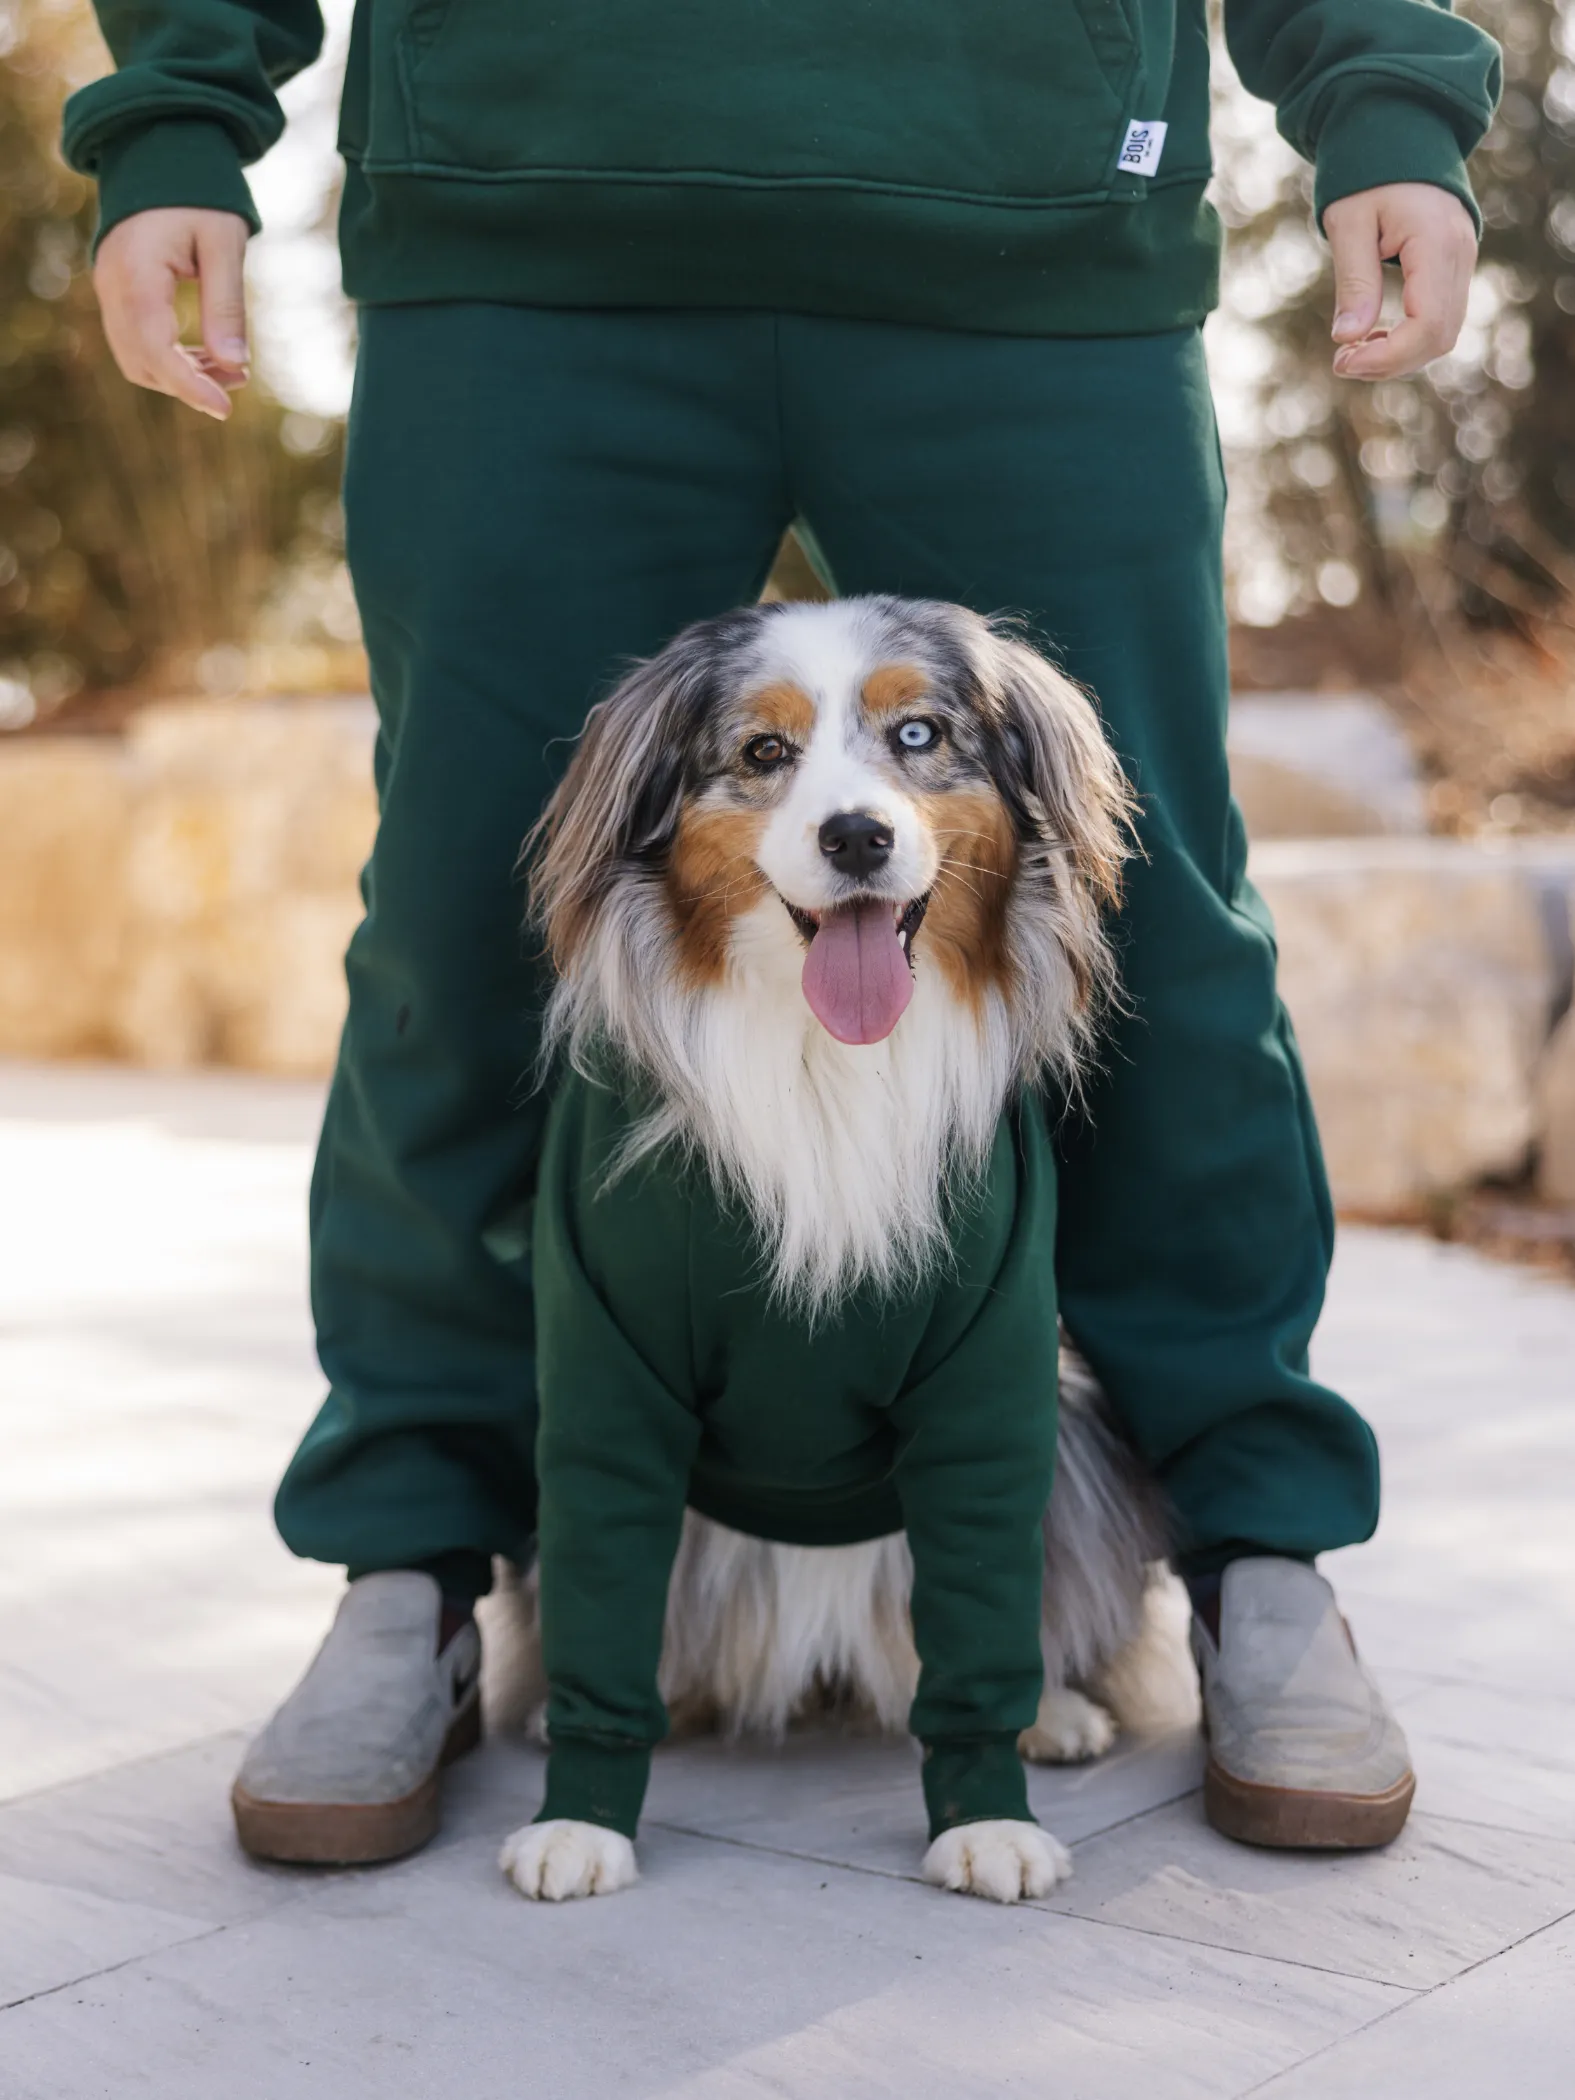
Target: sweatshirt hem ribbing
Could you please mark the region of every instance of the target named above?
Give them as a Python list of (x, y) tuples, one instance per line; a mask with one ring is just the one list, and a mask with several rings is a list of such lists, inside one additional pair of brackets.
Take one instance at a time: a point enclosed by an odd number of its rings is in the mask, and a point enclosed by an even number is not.
[(480, 300), (561, 308), (767, 310), (1026, 336), (1149, 334), (1201, 323), (1216, 298), (1220, 232), (1200, 181), (1157, 189), (1136, 203), (1042, 208), (982, 206), (874, 191), (745, 189), (574, 179), (497, 183), (414, 175), (368, 174), (349, 164), (340, 227), (346, 292), (361, 304), (393, 304)]

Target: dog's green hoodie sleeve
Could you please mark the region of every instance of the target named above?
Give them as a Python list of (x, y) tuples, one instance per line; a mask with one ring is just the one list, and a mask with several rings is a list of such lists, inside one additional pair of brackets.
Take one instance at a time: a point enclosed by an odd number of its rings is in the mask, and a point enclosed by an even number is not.
[(63, 152), (70, 165), (97, 178), (100, 188), (99, 238), (120, 220), (146, 209), (181, 205), (236, 212), (256, 231), (260, 222), (242, 168), (259, 159), (280, 136), (285, 122), (275, 90), (314, 61), (322, 47), (323, 24), (317, 0), (95, 0), (95, 12), (118, 70), (69, 97), (63, 122)]
[[(573, 1208), (558, 1185), (566, 1172), (573, 1119), (561, 1113), (550, 1124), (537, 1195), (532, 1269), (538, 1302), (553, 1309), (538, 1335), (538, 1380), (544, 1401), (536, 1454), (542, 1494), (539, 1532), (543, 1657), (550, 1687), (547, 1721), (551, 1745), (546, 1796), (537, 1819), (571, 1818), (635, 1835), (653, 1751), (668, 1729), (658, 1681), (667, 1592), (701, 1426), (698, 1416), (637, 1350), (597, 1291), (574, 1243)], [(659, 1265), (668, 1251), (659, 1245), (650, 1251)]]
[(1043, 1566), (1043, 1523), (1055, 1462), (1056, 1303), (1052, 1252), (1055, 1243), (1054, 1168), (1038, 1108), (1028, 1103), (1018, 1115), (1018, 1204), (1013, 1234), (1000, 1270), (965, 1335), (894, 1403), (892, 1414), (902, 1440), (896, 1478), (913, 1564), (912, 1619), (922, 1669), (909, 1725), (924, 1747), (923, 1782), (932, 1838), (958, 1824), (987, 1819), (1033, 1820), (1016, 1739), (1035, 1719), (1043, 1678), (1039, 1636)]

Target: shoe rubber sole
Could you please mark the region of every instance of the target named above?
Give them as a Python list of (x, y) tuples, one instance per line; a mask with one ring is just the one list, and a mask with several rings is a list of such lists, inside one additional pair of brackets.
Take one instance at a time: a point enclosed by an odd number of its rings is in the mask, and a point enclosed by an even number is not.
[(437, 1832), (440, 1820), (442, 1768), (476, 1748), (482, 1736), (479, 1688), (457, 1713), (447, 1733), (437, 1767), (411, 1791), (391, 1802), (372, 1804), (331, 1804), (268, 1801), (251, 1795), (237, 1782), (232, 1790), (231, 1801), (238, 1839), (246, 1854), (260, 1861), (331, 1866), (365, 1865), (390, 1861), (418, 1850)]
[(1360, 1850), (1380, 1848), (1392, 1842), (1405, 1824), (1416, 1786), (1412, 1772), (1381, 1794), (1370, 1795), (1277, 1788), (1240, 1780), (1210, 1758), (1205, 1771), (1204, 1802), (1208, 1822), (1220, 1833), (1239, 1842), (1272, 1849)]

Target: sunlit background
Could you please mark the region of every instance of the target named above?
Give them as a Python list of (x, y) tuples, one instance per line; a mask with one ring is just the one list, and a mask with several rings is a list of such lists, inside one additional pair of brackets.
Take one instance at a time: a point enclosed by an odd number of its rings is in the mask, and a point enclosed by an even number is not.
[[(1271, 112), (1242, 93), (1220, 48), (1216, 73), (1217, 200), (1230, 231), (1224, 305), (1207, 330), (1233, 491), (1228, 554), (1242, 687), (1382, 686), (1403, 713), (1429, 776), (1431, 821), (1447, 830), (1547, 828), (1575, 823), (1575, 717), (1568, 699), (1569, 582), (1575, 519), (1575, 29), (1568, 0), (1465, 0), (1506, 47), (1508, 85), (1501, 116), (1472, 169), (1488, 226), (1467, 331), (1457, 351), (1420, 379), (1365, 390), (1330, 375), (1328, 254), (1309, 224), (1309, 173), (1276, 135)], [(84, 272), (93, 209), (85, 186), (62, 168), (53, 144), (61, 96), (106, 64), (85, 0), (0, 0), (0, 136), (5, 190), (0, 248), (0, 721), (15, 730), (145, 690), (303, 690), (357, 683), (354, 606), (339, 558), (335, 483), (353, 362), (354, 321), (339, 292), (332, 230), (339, 169), (332, 142), (351, 0), (328, 0), (325, 57), (283, 93), (290, 126), (253, 178), (266, 229), (251, 249), (252, 315), (260, 378), (237, 429), (219, 434), (163, 404), (131, 400), (109, 372)]]
[[(1216, 35), (1216, 201), (1228, 228), (1223, 304), (1206, 328), (1231, 488), (1227, 536), (1233, 675), (1231, 770), (1254, 843), (1254, 875), (1280, 922), (1283, 982), (1306, 1054), (1338, 1200), (1349, 1211), (1457, 1222), (1487, 1191), (1566, 1206), (1526, 1229), (1575, 1262), (1575, 940), (1575, 55), (1575, 0), (1461, 0), (1505, 47), (1503, 110), (1471, 169), (1486, 223), (1482, 260), (1460, 346), (1418, 379), (1368, 388), (1332, 378), (1330, 259), (1310, 220), (1311, 173), (1276, 135), (1271, 110), (1243, 94)], [(0, 1055), (237, 1067), (318, 1077), (330, 1066), (344, 998), (340, 954), (359, 910), (355, 877), (375, 820), (368, 775), (372, 720), (337, 493), (354, 357), (354, 317), (338, 290), (336, 112), (351, 0), (328, 0), (325, 57), (284, 91), (288, 130), (252, 177), (265, 228), (248, 256), (256, 375), (224, 429), (120, 380), (106, 353), (87, 271), (94, 199), (56, 150), (61, 100), (108, 63), (86, 0), (0, 0)], [(790, 536), (768, 588), (782, 596), (821, 588)]]

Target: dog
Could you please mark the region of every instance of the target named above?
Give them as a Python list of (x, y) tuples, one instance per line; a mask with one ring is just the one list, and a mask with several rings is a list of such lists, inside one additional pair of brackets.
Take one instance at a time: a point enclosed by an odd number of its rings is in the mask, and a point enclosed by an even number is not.
[[(542, 1572), (509, 1584), (491, 1609), (493, 1718), (548, 1717), (553, 1748), (544, 1816), (507, 1840), (503, 1869), (532, 1898), (608, 1892), (635, 1879), (632, 1810), (605, 1806), (633, 1774), (606, 1745), (674, 1724), (772, 1733), (827, 1707), (893, 1733), (906, 1727), (923, 1680), (910, 1607), (926, 1570), (883, 1476), (828, 1544), (787, 1495), (742, 1525), (707, 1473), (706, 1395), (672, 1413), (682, 1362), (664, 1387), (620, 1332), (608, 1358), (575, 1356), (580, 1329), (617, 1321), (637, 1270), (711, 1197), (749, 1251), (730, 1283), (670, 1274), (664, 1287), (726, 1302), (734, 1336), (770, 1329), (776, 1351), (840, 1379), (895, 1306), (943, 1304), (969, 1288), (970, 1219), (1006, 1176), (1019, 1211), (1039, 1174), (1038, 1096), (1074, 1100), (1118, 990), (1106, 921), (1130, 847), (1132, 798), (1089, 699), (1011, 627), (950, 605), (868, 596), (821, 606), (764, 605), (692, 626), (594, 709), (566, 775), (529, 843), (533, 906), (553, 967), (545, 1053), (579, 1093), (549, 1143), (538, 1209), (538, 1277), (571, 1276), (577, 1310), (554, 1336), (543, 1306)], [(1183, 1722), (1195, 1712), (1159, 1491), (1115, 1427), (1093, 1376), (1062, 1336), (1052, 1489), (1031, 1504), (1034, 1589), (1011, 1577), (1043, 1689), (1011, 1748), (1034, 1761), (1099, 1755), (1117, 1731)], [(934, 1781), (926, 1880), (1003, 1901), (1045, 1892), (1070, 1869), (1065, 1851), (1020, 1808), (961, 1815), (976, 1772), (942, 1729), (956, 1771)], [(556, 1508), (555, 1476), (594, 1504), (596, 1476), (638, 1468), (639, 1396), (593, 1436), (577, 1420), (590, 1394), (633, 1382), (697, 1452), (686, 1490), (682, 1468), (623, 1528), (659, 1538), (649, 1580), (596, 1620), (593, 1593), (628, 1581), (591, 1517), (572, 1522)], [(591, 1651), (639, 1621), (654, 1683), (586, 1694)], [(1009, 1405), (1034, 1416), (1057, 1383), (1054, 1314), (1033, 1314), (1041, 1371)], [(970, 1406), (957, 1396), (907, 1447), (955, 1437), (966, 1460)], [(618, 1212), (586, 1257), (601, 1211), (633, 1186), (662, 1208)], [(1025, 1285), (1003, 1291), (1004, 1265), (976, 1301), (1009, 1322)], [(543, 1244), (542, 1207), (561, 1184), (574, 1217)], [(555, 1812), (553, 1768), (573, 1753), (585, 1770)], [(1053, 1249), (1043, 1243), (1014, 1274), (1044, 1275)]]

